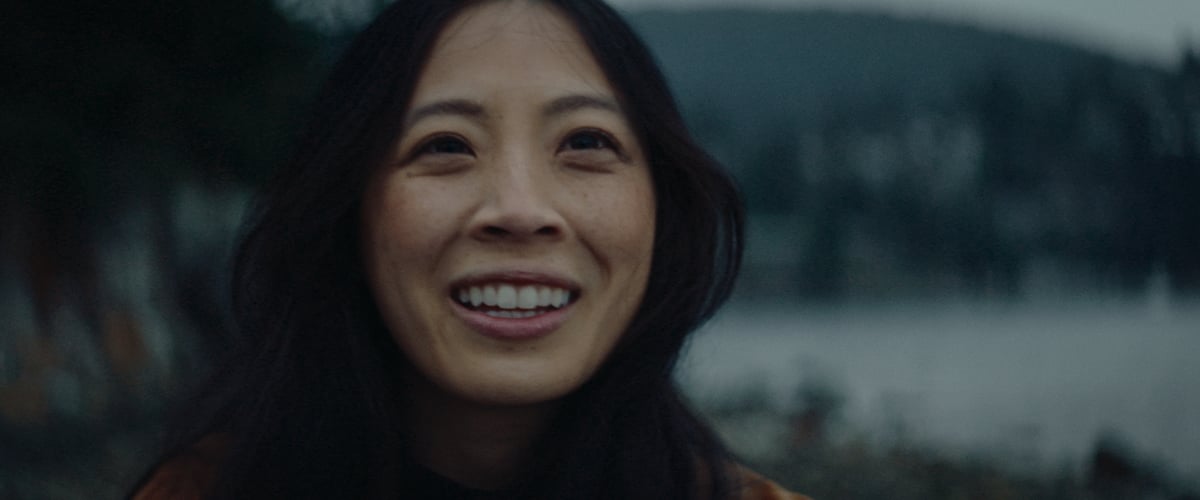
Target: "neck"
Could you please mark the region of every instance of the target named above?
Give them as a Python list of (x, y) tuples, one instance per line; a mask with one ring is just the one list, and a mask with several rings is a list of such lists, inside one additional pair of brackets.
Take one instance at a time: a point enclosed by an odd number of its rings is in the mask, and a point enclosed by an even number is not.
[(428, 381), (420, 380), (410, 384), (404, 412), (406, 432), (411, 452), (417, 461), (437, 473), (467, 487), (486, 490), (497, 490), (510, 486), (537, 455), (537, 439), (546, 429), (557, 405), (553, 403), (518, 406), (483, 405), (458, 398), (432, 386)]

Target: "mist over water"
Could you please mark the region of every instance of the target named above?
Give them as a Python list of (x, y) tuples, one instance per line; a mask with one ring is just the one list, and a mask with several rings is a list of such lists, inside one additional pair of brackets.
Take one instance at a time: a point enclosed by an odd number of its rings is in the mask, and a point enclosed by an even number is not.
[[(1023, 472), (1044, 473), (1067, 467), (1080, 471), (1100, 438), (1119, 438), (1144, 458), (1180, 476), (1200, 479), (1200, 366), (1195, 359), (1200, 350), (1200, 300), (1099, 298), (1049, 302), (940, 301), (822, 307), (775, 304), (738, 304), (724, 312), (697, 335), (680, 367), (678, 378), (700, 407), (751, 387), (767, 392), (772, 408), (786, 414), (802, 385), (820, 385), (840, 395), (844, 405), (839, 413), (842, 431), (884, 446), (901, 441), (937, 449), (955, 456), (975, 457)], [(773, 453), (771, 446), (747, 443), (750, 453)]]

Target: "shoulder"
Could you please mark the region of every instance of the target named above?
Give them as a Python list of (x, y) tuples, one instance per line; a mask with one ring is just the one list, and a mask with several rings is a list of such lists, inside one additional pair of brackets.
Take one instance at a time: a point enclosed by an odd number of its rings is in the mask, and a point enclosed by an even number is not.
[(204, 438), (188, 449), (166, 460), (149, 473), (147, 478), (136, 490), (131, 497), (132, 500), (164, 500), (168, 499), (199, 500), (204, 497), (217, 476), (218, 469), (230, 443), (229, 437), (222, 435), (212, 435)]
[(736, 493), (734, 498), (738, 500), (812, 500), (808, 497), (789, 491), (772, 481), (751, 470), (741, 466), (733, 468), (733, 475), (736, 480)]

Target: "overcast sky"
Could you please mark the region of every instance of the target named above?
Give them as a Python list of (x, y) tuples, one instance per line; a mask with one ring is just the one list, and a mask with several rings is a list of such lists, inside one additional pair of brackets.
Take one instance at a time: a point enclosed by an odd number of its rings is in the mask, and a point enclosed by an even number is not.
[(650, 7), (668, 7), (689, 8), (714, 5), (737, 6), (767, 6), (777, 8), (828, 8), (882, 11), (908, 16), (923, 16), (967, 22), (993, 28), (1061, 40), (1115, 54), (1128, 59), (1174, 65), (1185, 42), (1200, 48), (1200, 0), (608, 0), (615, 6), (629, 10)]

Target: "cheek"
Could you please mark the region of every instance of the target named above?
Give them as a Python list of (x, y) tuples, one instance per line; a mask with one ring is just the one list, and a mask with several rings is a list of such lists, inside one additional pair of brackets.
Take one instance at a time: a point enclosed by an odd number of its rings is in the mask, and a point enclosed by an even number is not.
[(430, 293), (435, 287), (440, 260), (444, 258), (448, 244), (453, 238), (455, 226), (450, 208), (438, 206), (438, 199), (452, 199), (437, 189), (421, 189), (401, 179), (393, 179), (389, 184), (386, 179), (377, 192), (369, 194), (364, 202), (363, 255), (368, 283), (383, 320), (404, 351), (411, 353), (398, 333), (403, 333), (398, 325), (422, 324), (429, 328), (435, 319), (425, 314), (440, 297)]
[(590, 212), (597, 221), (595, 225), (599, 227), (598, 234), (603, 234), (610, 241), (613, 248), (621, 251), (626, 257), (640, 262), (644, 260), (647, 265), (652, 252), (655, 230), (656, 209), (654, 196), (648, 179), (639, 179), (634, 182), (629, 182), (618, 188), (611, 190), (602, 206), (595, 207)]
[(370, 287), (384, 323), (401, 350), (410, 358), (421, 358), (428, 340), (416, 332), (430, 331), (438, 319), (427, 314), (440, 296), (429, 293), (437, 279), (438, 264), (454, 234), (452, 209), (438, 205), (438, 200), (448, 198), (439, 188), (425, 189), (403, 179), (384, 179), (378, 191), (371, 193), (364, 202), (364, 227), (363, 250)]
[(655, 236), (656, 205), (650, 181), (639, 176), (631, 176), (624, 178), (603, 179), (578, 190), (571, 190), (571, 199), (566, 201), (572, 212), (569, 218), (583, 245), (600, 266), (601, 271), (615, 286), (611, 291), (622, 296), (611, 300), (612, 313), (622, 313), (630, 306), (629, 301), (640, 302), (650, 270)]
[(381, 271), (391, 270), (395, 272), (417, 264), (427, 266), (437, 259), (449, 239), (453, 236), (454, 220), (452, 207), (445, 206), (444, 200), (453, 200), (453, 196), (436, 189), (419, 189), (404, 183), (392, 183), (373, 205), (372, 213), (367, 215), (370, 222), (368, 243), (377, 267), (382, 265)]

